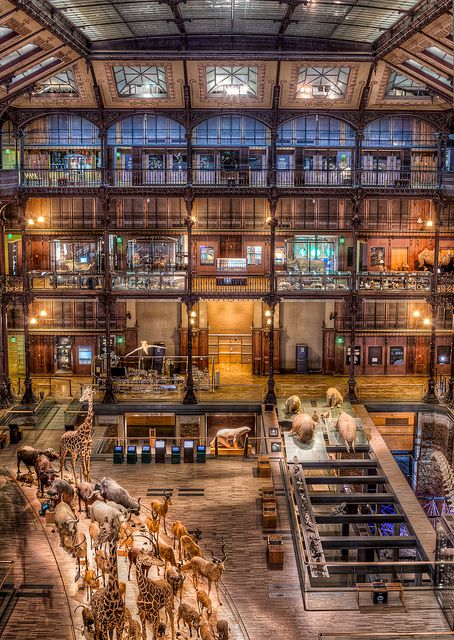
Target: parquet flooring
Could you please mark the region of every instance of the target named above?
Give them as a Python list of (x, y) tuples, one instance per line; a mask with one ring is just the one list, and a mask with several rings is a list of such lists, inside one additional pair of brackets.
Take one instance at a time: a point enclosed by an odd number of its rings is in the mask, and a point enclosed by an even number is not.
[[(221, 386), (213, 391), (201, 391), (197, 392), (200, 401), (227, 400), (256, 400), (264, 397), (268, 377), (252, 375), (250, 365), (232, 364), (221, 364), (215, 366), (221, 375)], [(427, 380), (427, 376), (363, 376), (357, 375), (357, 391), (361, 401), (383, 399), (401, 401), (420, 401), (423, 395)], [(336, 387), (344, 394), (347, 388), (347, 376), (320, 375), (316, 374), (305, 375), (301, 374), (277, 374), (275, 376), (277, 396), (286, 397), (295, 394), (308, 397), (323, 396), (328, 387)], [(67, 397), (69, 389), (69, 379), (63, 381), (61, 379), (52, 380), (57, 397)], [(89, 384), (93, 380), (88, 377), (74, 377), (72, 388), (73, 394), (77, 393), (80, 384)], [(50, 378), (33, 377), (34, 383), (47, 382)]]
[[(147, 506), (153, 493), (165, 488), (173, 488), (172, 504), (169, 510), (168, 523), (180, 518), (189, 529), (200, 527), (203, 535), (201, 543), (219, 553), (222, 537), (226, 540), (228, 554), (224, 583), (246, 627), (250, 640), (315, 640), (319, 633), (441, 631), (449, 630), (448, 624), (433, 597), (427, 593), (407, 594), (405, 608), (387, 612), (357, 609), (353, 594), (313, 593), (307, 597), (308, 611), (304, 607), (293, 550), (288, 513), (277, 461), (272, 461), (273, 479), (258, 478), (255, 472), (256, 460), (220, 458), (201, 465), (139, 465), (112, 465), (110, 461), (95, 461), (91, 470), (94, 477), (113, 476), (137, 497), (143, 496), (142, 503)], [(33, 638), (71, 639), (70, 613), (85, 596), (74, 582), (74, 561), (59, 548), (56, 534), (50, 533), (63, 575), (70, 602), (67, 606), (58, 585), (59, 575), (45, 538), (35, 520), (29, 516), (24, 529), (22, 512), (10, 506), (12, 519), (2, 535), (4, 553), (22, 556), (24, 547), (29, 580), (55, 582), (54, 599), (59, 612), (45, 612), (45, 602), (27, 603), (27, 611), (19, 612), (5, 638), (19, 640)], [(265, 562), (266, 532), (262, 529), (260, 488), (270, 486), (273, 481), (276, 489), (279, 515), (277, 529), (284, 537), (285, 562), (282, 569), (270, 570)], [(26, 439), (30, 444), (37, 435), (41, 446), (57, 446), (61, 431), (47, 429), (39, 433), (26, 433)], [(6, 464), (14, 471), (14, 449), (8, 448), (0, 452), (0, 464)], [(137, 589), (133, 581), (127, 586), (127, 601), (132, 607)], [(119, 557), (120, 577), (126, 576), (127, 563)], [(233, 624), (232, 640), (243, 640), (239, 631)], [(232, 613), (227, 606), (222, 614), (234, 623)], [(42, 634), (42, 614), (48, 626)], [(80, 626), (80, 609), (74, 616)], [(36, 490), (29, 490), (31, 497)]]

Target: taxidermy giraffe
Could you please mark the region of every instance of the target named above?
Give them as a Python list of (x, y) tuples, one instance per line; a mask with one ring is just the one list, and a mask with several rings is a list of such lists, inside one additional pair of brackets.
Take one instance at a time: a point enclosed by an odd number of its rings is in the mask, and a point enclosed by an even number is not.
[(139, 591), (137, 602), (138, 612), (142, 626), (142, 636), (143, 640), (147, 640), (146, 624), (147, 620), (151, 623), (153, 630), (153, 640), (157, 640), (158, 636), (159, 616), (160, 610), (165, 607), (166, 614), (170, 621), (172, 633), (172, 640), (175, 640), (174, 617), (174, 596), (172, 586), (165, 580), (156, 580), (146, 577), (145, 572), (150, 565), (154, 562), (152, 557), (143, 553), (139, 553), (136, 563), (136, 574)]
[(110, 523), (106, 522), (100, 533), (101, 544), (107, 541), (108, 545), (107, 572), (108, 578), (106, 586), (101, 588), (93, 594), (90, 605), (94, 620), (96, 640), (113, 640), (115, 630), (116, 634), (116, 640), (122, 640), (125, 623), (125, 604), (119, 587), (117, 557), (117, 546), (119, 534), (119, 529), (118, 524), (114, 522)]
[(70, 454), (72, 468), (75, 482), (77, 486), (77, 479), (75, 466), (78, 456), (80, 460), (80, 473), (84, 481), (90, 482), (90, 463), (92, 443), (93, 407), (93, 387), (87, 386), (84, 390), (79, 401), (82, 403), (88, 400), (88, 412), (86, 417), (82, 424), (74, 431), (68, 431), (61, 437), (60, 446), (61, 477), (64, 478), (64, 467), (66, 456)]

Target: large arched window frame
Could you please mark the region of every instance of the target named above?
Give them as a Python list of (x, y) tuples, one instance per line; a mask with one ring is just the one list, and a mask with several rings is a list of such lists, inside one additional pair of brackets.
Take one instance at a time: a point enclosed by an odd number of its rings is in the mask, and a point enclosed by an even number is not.
[(124, 145), (127, 146), (181, 146), (186, 144), (185, 135), (185, 129), (177, 122), (164, 116), (152, 114), (138, 114), (140, 115), (129, 116), (120, 120), (107, 129), (107, 142), (108, 146)]
[(348, 123), (330, 116), (313, 114), (296, 118), (280, 126), (278, 130), (276, 162), (276, 178), (278, 186), (334, 185), (339, 186), (348, 186), (352, 184), (354, 161), (355, 131)]
[(364, 130), (362, 158), (362, 185), (367, 186), (405, 187), (422, 189), (437, 187), (437, 132), (430, 124), (419, 118), (404, 115), (380, 118), (368, 124)]
[(81, 147), (100, 147), (99, 129), (95, 124), (77, 115), (65, 114), (57, 113), (33, 120), (24, 127), (23, 134), (24, 147), (48, 146)]
[(265, 147), (270, 144), (270, 135), (269, 130), (264, 123), (251, 117), (237, 114), (222, 114), (205, 120), (195, 127), (193, 133), (193, 144), (196, 146), (231, 146), (235, 147), (242, 146), (256, 146)]

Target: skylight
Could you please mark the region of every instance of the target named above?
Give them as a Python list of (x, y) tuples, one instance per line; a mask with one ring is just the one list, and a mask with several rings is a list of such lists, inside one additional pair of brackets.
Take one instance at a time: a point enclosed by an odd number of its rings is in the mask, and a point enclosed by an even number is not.
[(34, 52), (38, 52), (40, 50), (38, 46), (34, 44), (30, 43), (23, 46), (16, 50), (11, 52), (5, 56), (0, 59), (0, 69), (14, 62), (19, 62), (23, 58), (30, 55)]
[(257, 96), (257, 90), (258, 68), (255, 66), (234, 66), (223, 67), (219, 66), (213, 67), (211, 66), (206, 68), (206, 83), (208, 95), (250, 96)]
[(416, 82), (407, 76), (396, 71), (392, 71), (390, 75), (386, 90), (386, 97), (426, 97), (430, 95), (428, 88), (424, 84)]
[(453, 55), (436, 46), (429, 46), (423, 51), (433, 57), (434, 57), (452, 67), (454, 63), (454, 59)]
[(435, 80), (450, 88), (452, 87), (452, 82), (447, 77), (440, 74), (434, 71), (430, 68), (412, 59), (408, 59), (405, 63), (406, 65), (415, 69), (434, 80)]
[(50, 57), (42, 62), (38, 63), (27, 69), (25, 71), (14, 76), (13, 85), (21, 81), (25, 78), (38, 72), (49, 67), (53, 67), (56, 63), (60, 62), (59, 58), (55, 57)]
[(311, 67), (300, 67), (298, 76), (297, 89), (298, 97), (303, 99), (320, 98), (338, 99), (344, 97), (347, 89), (350, 72), (350, 67)]
[(39, 84), (35, 89), (35, 95), (50, 94), (78, 94), (77, 86), (72, 69), (67, 69), (39, 83)]
[(9, 39), (12, 37), (17, 35), (17, 33), (13, 30), (9, 28), (4, 26), (0, 26), (0, 41), (4, 41)]
[(167, 85), (165, 71), (164, 67), (158, 67), (154, 66), (144, 67), (114, 66), (114, 73), (119, 96), (133, 96), (145, 98), (160, 98), (167, 97)]

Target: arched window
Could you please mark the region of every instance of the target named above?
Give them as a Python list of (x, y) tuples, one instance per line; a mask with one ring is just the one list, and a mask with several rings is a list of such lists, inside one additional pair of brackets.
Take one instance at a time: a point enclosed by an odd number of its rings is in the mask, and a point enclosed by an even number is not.
[(266, 126), (261, 122), (250, 117), (233, 114), (225, 114), (207, 119), (194, 128), (193, 142), (195, 145), (212, 146), (248, 146), (253, 145), (264, 146), (269, 144), (269, 132)]
[(38, 145), (43, 146), (50, 145), (54, 146), (75, 147), (87, 146), (100, 147), (99, 130), (97, 126), (89, 121), (77, 115), (63, 114), (52, 114), (48, 116), (34, 120), (25, 126), (24, 131), (24, 146), (29, 147)]
[(107, 132), (107, 144), (110, 146), (120, 145), (135, 146), (142, 146), (185, 145), (185, 130), (180, 124), (164, 116), (151, 114), (142, 114), (127, 117), (121, 120), (110, 127)]
[(414, 118), (409, 116), (392, 116), (376, 120), (365, 127), (363, 147), (368, 147), (427, 147), (431, 148), (436, 147), (436, 132), (429, 124), (418, 118)]
[(278, 130), (278, 137), (277, 144), (281, 146), (289, 145), (296, 146), (339, 147), (353, 147), (355, 143), (355, 133), (351, 126), (344, 122), (335, 118), (329, 116), (315, 115), (310, 115), (294, 119), (282, 125)]

